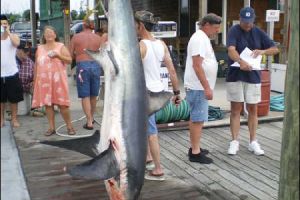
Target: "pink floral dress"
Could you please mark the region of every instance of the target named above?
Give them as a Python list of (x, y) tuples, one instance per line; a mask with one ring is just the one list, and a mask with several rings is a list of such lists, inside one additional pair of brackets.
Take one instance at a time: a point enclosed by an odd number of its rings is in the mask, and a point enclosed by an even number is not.
[[(66, 70), (66, 66), (60, 59), (56, 58), (50, 58), (48, 55), (49, 51), (46, 50), (44, 45), (40, 45), (37, 50), (36, 70), (36, 80), (34, 86), (34, 90), (32, 104), (32, 108), (41, 107), (47, 104), (47, 106), (56, 105), (70, 106), (69, 92), (67, 74)], [(63, 45), (62, 43), (56, 43), (54, 51), (60, 52)]]

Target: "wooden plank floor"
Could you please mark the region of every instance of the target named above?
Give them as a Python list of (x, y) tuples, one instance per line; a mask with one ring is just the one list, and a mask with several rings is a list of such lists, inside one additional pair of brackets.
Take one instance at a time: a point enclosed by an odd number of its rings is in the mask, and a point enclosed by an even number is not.
[(209, 190), (226, 191), (230, 193), (238, 199), (242, 199), (247, 197), (250, 199), (273, 200), (277, 199), (279, 183), (281, 143), (282, 122), (271, 122), (273, 123), (260, 124), (258, 128), (257, 135), (258, 140), (265, 152), (265, 156), (256, 156), (247, 150), (249, 134), (246, 126), (241, 126), (240, 139), (240, 150), (236, 156), (231, 156), (227, 155), (227, 151), (230, 139), (230, 127), (214, 128), (204, 129), (202, 140), (202, 147), (210, 150), (210, 156), (215, 162), (209, 165), (202, 165), (188, 162), (187, 152), (189, 145), (189, 138), (188, 131), (176, 131), (160, 133), (160, 140), (162, 156), (162, 162), (166, 168), (186, 182), (192, 184), (201, 188), (205, 188)]
[[(282, 122), (274, 122), (272, 123), (260, 124), (258, 130), (258, 139), (265, 151), (266, 155), (259, 157), (252, 154), (247, 150), (248, 140), (248, 133), (246, 125), (241, 127), (241, 144), (239, 153), (235, 156), (228, 156), (227, 153), (228, 144), (230, 139), (230, 127), (214, 128), (205, 129), (202, 138), (202, 147), (210, 150), (210, 156), (215, 162), (210, 165), (204, 165), (188, 162), (187, 152), (189, 145), (189, 138), (188, 131), (165, 131), (159, 133), (161, 148), (161, 158), (165, 171), (167, 180), (163, 182), (146, 181), (141, 193), (141, 200), (216, 200), (276, 200), (278, 188), (279, 176)], [(41, 135), (41, 130), (47, 130), (47, 122), (45, 118), (34, 118), (28, 117), (20, 118), (21, 122), (25, 122), (22, 129), (19, 129), (14, 133), (20, 154), (21, 161), (30, 195), (32, 200), (81, 200), (108, 199), (103, 182), (93, 181), (74, 180), (63, 171), (64, 166), (72, 166), (82, 162), (90, 158), (74, 152), (39, 144), (35, 140), (42, 140), (46, 138)]]

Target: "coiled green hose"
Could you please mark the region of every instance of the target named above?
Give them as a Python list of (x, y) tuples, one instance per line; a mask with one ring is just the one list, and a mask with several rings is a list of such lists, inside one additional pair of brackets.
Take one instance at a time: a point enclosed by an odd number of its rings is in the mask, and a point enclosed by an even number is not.
[[(182, 100), (180, 105), (177, 107), (171, 102), (170, 102), (162, 109), (155, 114), (156, 116), (156, 123), (160, 124), (162, 123), (166, 123), (179, 121), (183, 120), (185, 121), (189, 120), (190, 114), (190, 109), (188, 104), (185, 99), (183, 100)], [(218, 107), (209, 106), (209, 115), (208, 120), (211, 121), (222, 119), (223, 119), (224, 116), (224, 112)]]
[(272, 111), (276, 111), (283, 112), (284, 110), (284, 94), (282, 94), (275, 96), (271, 96), (270, 101), (270, 110)]

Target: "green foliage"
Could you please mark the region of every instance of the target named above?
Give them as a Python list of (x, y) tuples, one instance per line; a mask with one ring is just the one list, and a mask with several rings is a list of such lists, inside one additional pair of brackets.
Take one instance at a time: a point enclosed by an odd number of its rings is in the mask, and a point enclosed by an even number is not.
[(78, 12), (76, 10), (72, 10), (71, 13), (71, 18), (72, 20), (76, 20), (78, 15)]
[(77, 18), (79, 20), (83, 20), (86, 15), (86, 11), (81, 10)]
[(30, 21), (30, 9), (28, 9), (24, 11), (22, 17), (23, 15), (23, 19), (26, 21)]
[(14, 23), (14, 22), (18, 21), (23, 17), (19, 14), (15, 14), (9, 13), (5, 14), (7, 13), (2, 13), (6, 16), (7, 16), (9, 23), (10, 24)]

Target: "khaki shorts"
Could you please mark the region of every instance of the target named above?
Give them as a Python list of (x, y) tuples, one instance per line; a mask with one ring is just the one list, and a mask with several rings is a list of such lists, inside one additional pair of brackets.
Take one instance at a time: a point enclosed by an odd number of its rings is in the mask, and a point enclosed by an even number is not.
[(240, 82), (227, 82), (227, 100), (231, 102), (244, 102), (250, 104), (256, 104), (260, 102), (261, 100), (261, 84), (252, 84), (244, 82), (238, 81)]

